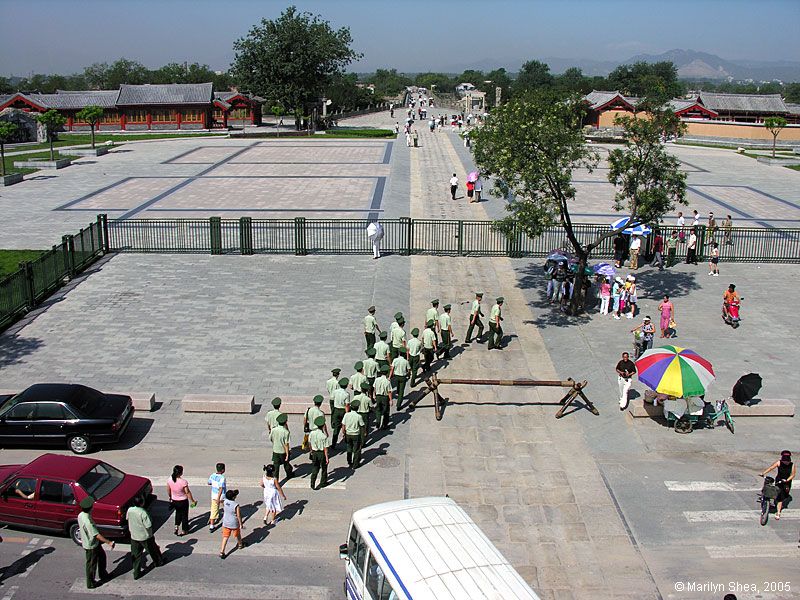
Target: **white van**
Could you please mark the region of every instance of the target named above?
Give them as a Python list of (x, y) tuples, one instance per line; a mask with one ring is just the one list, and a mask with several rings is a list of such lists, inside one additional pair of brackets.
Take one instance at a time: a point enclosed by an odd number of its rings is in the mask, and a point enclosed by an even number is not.
[(353, 515), (347, 544), (340, 546), (340, 557), (346, 560), (345, 592), (348, 600), (513, 600), (518, 599), (539, 600), (535, 593), (466, 513), (450, 498), (430, 497), (384, 503), (358, 510)]

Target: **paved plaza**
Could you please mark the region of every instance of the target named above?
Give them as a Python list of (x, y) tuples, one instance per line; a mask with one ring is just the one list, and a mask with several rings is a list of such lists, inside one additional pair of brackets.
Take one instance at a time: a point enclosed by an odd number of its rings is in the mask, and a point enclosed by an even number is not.
[[(173, 464), (182, 463), (198, 500), (196, 531), (186, 539), (172, 536), (165, 502), (153, 507), (170, 563), (134, 583), (122, 544), (110, 556), (116, 579), (91, 593), (82, 584), (82, 552), (67, 539), (4, 529), (0, 567), (47, 547), (29, 570), (7, 577), (3, 590), (17, 598), (37, 598), (56, 589), (61, 596), (307, 599), (342, 598), (343, 566), (336, 555), (352, 511), (375, 502), (447, 493), (462, 505), (543, 599), (722, 598), (679, 588), (684, 582), (762, 584), (771, 580), (798, 584), (797, 516), (792, 505), (781, 520), (760, 528), (755, 511), (756, 474), (800, 438), (797, 418), (738, 419), (735, 436), (722, 427), (678, 436), (658, 420), (633, 419), (618, 409), (615, 365), (622, 351), (631, 349), (633, 320), (615, 321), (593, 313), (571, 320), (544, 303), (541, 261), (483, 258), (331, 256), (185, 256), (120, 254), (104, 258), (28, 318), (0, 336), (0, 388), (20, 388), (37, 381), (77, 381), (106, 390), (156, 392), (158, 410), (137, 416), (128, 440), (94, 454), (118, 467), (154, 478), (158, 495)], [(458, 137), (449, 130), (432, 134), (422, 125), (419, 148), (407, 148), (402, 140), (184, 140), (124, 145), (114, 154), (0, 192), (2, 247), (44, 247), (104, 211), (112, 218), (306, 215), (362, 218), (372, 213), (387, 217), (489, 219), (503, 215), (505, 202), (493, 198), (475, 205), (449, 199), (448, 180), (454, 171), (463, 183), (474, 165)], [(288, 482), (286, 518), (269, 530), (261, 526), (259, 471), (268, 458), (263, 416), (273, 395), (310, 397), (321, 392), (333, 366), (349, 377), (364, 348), (360, 325), (367, 306), (375, 303), (382, 328), (398, 310), (407, 315), (406, 331), (419, 326), (432, 297), (451, 304), (457, 347), (450, 364), (438, 366), (442, 377), (584, 379), (600, 416), (580, 408), (555, 420), (559, 389), (441, 386), (448, 402), (441, 422), (434, 420), (431, 398), (418, 386), (409, 394), (416, 407), (393, 412), (391, 433), (371, 437), (361, 469), (350, 471), (341, 452), (331, 459), (332, 488), (317, 493), (308, 489), (308, 458), (295, 451), (300, 477)], [(797, 266), (723, 264), (721, 278), (707, 277), (705, 267), (681, 265), (662, 273), (645, 266), (639, 273), (641, 315), (653, 314), (661, 294), (670, 293), (676, 305), (679, 344), (694, 348), (713, 362), (717, 378), (709, 394), (724, 397), (740, 375), (753, 370), (765, 378), (761, 397), (797, 399), (799, 353), (782, 299), (796, 295)], [(800, 172), (765, 166), (729, 152), (696, 148), (674, 148), (689, 173), (691, 209), (733, 214), (736, 223), (767, 227), (800, 222)], [(248, 548), (231, 554), (222, 567), (216, 555), (220, 535), (206, 532), (206, 478), (221, 459), (246, 508)], [(461, 346), (474, 290), (484, 290), (486, 314), (496, 296), (504, 296), (505, 349), (489, 352), (484, 345)], [(185, 393), (253, 393), (260, 408), (256, 415), (183, 414), (179, 401)], [(604, 222), (613, 218), (603, 169), (579, 175), (578, 220)], [(722, 291), (733, 280), (744, 295), (743, 326), (734, 332), (718, 318)], [(4, 462), (26, 461), (39, 453), (32, 449), (3, 449)], [(351, 124), (391, 126), (387, 113), (353, 119)], [(791, 598), (792, 593), (738, 593), (738, 598)], [(294, 444), (299, 444), (301, 421), (289, 418)]]

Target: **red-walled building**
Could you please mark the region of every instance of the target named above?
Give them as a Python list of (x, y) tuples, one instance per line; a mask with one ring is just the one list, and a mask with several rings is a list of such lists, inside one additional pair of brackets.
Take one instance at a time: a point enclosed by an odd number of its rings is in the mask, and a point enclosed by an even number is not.
[(89, 125), (79, 121), (76, 115), (83, 107), (96, 104), (104, 109), (104, 114), (97, 127), (98, 131), (124, 130), (129, 131), (152, 130), (173, 130), (208, 129), (261, 124), (261, 98), (237, 92), (214, 92), (212, 83), (196, 84), (163, 84), (122, 85), (117, 91), (70, 91), (58, 90), (55, 94), (21, 93), (0, 97), (0, 110), (11, 107), (34, 112), (45, 112), (54, 108), (68, 119), (64, 130), (73, 131), (89, 130)]

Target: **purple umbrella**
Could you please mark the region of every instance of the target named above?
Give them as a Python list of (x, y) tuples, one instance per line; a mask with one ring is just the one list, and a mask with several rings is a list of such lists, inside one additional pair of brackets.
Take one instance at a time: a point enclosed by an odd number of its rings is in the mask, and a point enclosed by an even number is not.
[(467, 181), (473, 182), (477, 181), (479, 177), (479, 173), (476, 171), (472, 171), (474, 172), (470, 172), (467, 178)]
[(594, 273), (610, 277), (614, 277), (616, 275), (616, 271), (614, 267), (607, 263), (599, 263), (593, 267)]

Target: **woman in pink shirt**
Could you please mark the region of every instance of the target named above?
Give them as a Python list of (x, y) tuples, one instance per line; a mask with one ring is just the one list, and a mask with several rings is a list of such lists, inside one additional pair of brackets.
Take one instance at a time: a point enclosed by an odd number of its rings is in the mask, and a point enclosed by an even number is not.
[(604, 277), (602, 283), (600, 283), (600, 293), (601, 303), (600, 314), (607, 315), (609, 311), (609, 303), (611, 295), (611, 285), (607, 277)]
[[(174, 534), (181, 536), (188, 534), (189, 524), (188, 518), (190, 503), (193, 508), (197, 504), (192, 495), (187, 482), (183, 477), (183, 468), (180, 464), (173, 467), (172, 475), (167, 481), (167, 494), (171, 504), (175, 510), (175, 525)], [(181, 530), (179, 534), (179, 525)]]

